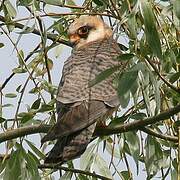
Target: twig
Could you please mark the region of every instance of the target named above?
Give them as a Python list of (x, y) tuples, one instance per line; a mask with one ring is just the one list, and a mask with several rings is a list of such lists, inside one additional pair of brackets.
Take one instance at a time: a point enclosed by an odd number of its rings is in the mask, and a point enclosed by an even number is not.
[[(1, 27), (0, 27), (10, 41), (14, 47), (17, 53), (23, 64), (27, 71), (30, 76), (30, 77), (35, 85), (35, 87), (38, 87), (37, 82), (36, 84), (35, 78), (33, 78), (29, 69), (24, 60), (17, 47), (17, 46), (13, 41), (7, 32)], [(45, 101), (41, 93), (40, 94), (41, 96), (44, 102), (45, 102)]]
[(148, 134), (156, 137), (161, 139), (168, 140), (174, 142), (178, 142), (178, 138), (176, 136), (172, 136), (168, 135), (160, 134), (151, 129), (151, 128), (142, 127), (138, 129)]
[(116, 7), (116, 3), (112, 0), (110, 0), (112, 6), (110, 6), (110, 8), (113, 7), (111, 10), (112, 12), (116, 12), (119, 20), (121, 20), (121, 14), (120, 14), (118, 9)]
[(169, 87), (175, 91), (179, 94), (180, 94), (180, 88), (178, 88), (169, 82), (160, 74), (158, 69), (156, 67), (147, 56), (146, 58), (147, 62), (149, 63), (154, 70), (155, 72), (164, 83)]
[(30, 79), (30, 78), (32, 75), (34, 71), (34, 70), (30, 73), (32, 74), (28, 76), (27, 80), (26, 80), (24, 85), (21, 91), (19, 99), (17, 103), (17, 106), (15, 114), (15, 119), (13, 123), (12, 128), (16, 125), (15, 124), (16, 122), (18, 127), (18, 121), (17, 120), (18, 114), (22, 100), (26, 87)]
[(124, 151), (123, 155), (127, 169), (129, 175), (129, 179), (132, 179), (132, 175), (128, 161), (126, 155)]
[[(53, 4), (53, 6), (64, 7), (64, 8), (77, 9), (85, 9), (85, 7), (83, 6), (72, 5), (60, 4)], [(43, 0), (38, 0), (41, 2), (46, 4), (50, 4), (48, 3), (47, 3)]]
[[(67, 12), (63, 13), (48, 13), (40, 15), (38, 16), (41, 17), (58, 17), (65, 16), (74, 15), (78, 16), (83, 15), (95, 15), (104, 16), (113, 17), (115, 18), (113, 15), (105, 13), (101, 13), (95, 12), (96, 13), (92, 12), (94, 13), (82, 12)], [(32, 19), (35, 17), (33, 16), (31, 17), (26, 17), (15, 20), (12, 22), (16, 23), (18, 22), (27, 20)]]
[(92, 173), (88, 171), (78, 170), (80, 169), (74, 169), (58, 165), (44, 164), (42, 164), (38, 166), (38, 168), (43, 169), (47, 169), (45, 168), (50, 169), (54, 169), (67, 171), (75, 173), (83, 174), (89, 176), (101, 179), (102, 180), (110, 180), (112, 179), (96, 174), (97, 173)]
[[(0, 88), (0, 90), (1, 92), (3, 88), (4, 89), (6, 85), (12, 78), (15, 74), (14, 72), (9, 75), (9, 76), (4, 82)], [(30, 52), (28, 56), (27, 54), (27, 56), (24, 60), (25, 62), (28, 61), (28, 60), (34, 53), (39, 47), (39, 45), (36, 47), (35, 48), (32, 52)]]
[[(57, 41), (57, 42), (71, 47), (71, 45), (68, 41), (58, 38), (58, 35), (52, 34), (47, 34), (47, 38), (53, 41)], [(16, 22), (12, 22), (10, 23), (6, 23), (10, 25), (11, 24), (13, 24), (16, 28), (23, 29), (24, 27), (24, 25)], [(35, 28), (32, 32), (33, 34), (40, 35), (40, 32), (36, 29)], [(1, 21), (5, 23), (6, 22), (4, 17), (2, 16), (0, 16), (0, 21)], [(26, 30), (27, 29), (31, 27), (26, 26)]]
[(178, 163), (177, 161), (178, 165), (178, 176), (177, 174), (178, 180), (180, 180), (180, 127), (178, 127), (178, 141), (179, 139), (178, 144)]

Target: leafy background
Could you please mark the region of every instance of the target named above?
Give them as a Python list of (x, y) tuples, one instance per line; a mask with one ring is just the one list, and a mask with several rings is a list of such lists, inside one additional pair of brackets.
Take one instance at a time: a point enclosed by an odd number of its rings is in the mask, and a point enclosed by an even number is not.
[[(163, 179), (177, 179), (180, 175), (178, 164), (178, 145), (178, 134), (180, 103), (180, 89), (179, 84), (180, 70), (180, 0), (166, 0), (152, 1), (142, 0), (87, 0), (83, 1), (61, 0), (1, 0), (0, 5), (0, 51), (1, 55), (0, 78), (0, 122), (1, 126), (0, 143), (0, 173), (1, 179), (59, 179), (80, 179), (136, 179), (140, 177), (148, 179), (158, 178)], [(118, 41), (123, 53), (118, 57), (117, 61), (128, 61), (128, 67), (121, 73), (118, 67), (108, 69), (99, 75), (91, 84), (92, 85), (101, 81), (116, 72), (115, 82), (121, 105), (117, 113), (107, 121), (107, 127), (103, 129), (98, 127), (94, 135), (99, 137), (91, 143), (81, 158), (62, 166), (46, 166), (42, 164), (46, 153), (54, 143), (52, 141), (40, 147), (40, 137), (56, 122), (55, 98), (57, 87), (61, 74), (63, 63), (69, 55), (71, 50), (66, 31), (73, 19), (84, 14), (101, 15), (114, 31), (114, 38)]]

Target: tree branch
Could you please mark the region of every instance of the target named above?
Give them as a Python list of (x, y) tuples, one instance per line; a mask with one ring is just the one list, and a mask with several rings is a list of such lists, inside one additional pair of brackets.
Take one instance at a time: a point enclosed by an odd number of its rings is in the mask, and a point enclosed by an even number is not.
[[(74, 15), (78, 16), (85, 15), (93, 15), (91, 16), (95, 15), (104, 16), (115, 18), (116, 18), (116, 17), (110, 14), (105, 13), (91, 12), (65, 12), (63, 13), (47, 13), (39, 15), (39, 17), (58, 17), (65, 16)], [(17, 23), (18, 22), (27, 20), (32, 19), (35, 17), (33, 16), (31, 17), (25, 17), (18, 19), (14, 20), (13, 22)]]
[[(51, 5), (61, 7), (73, 9), (84, 9), (87, 8), (83, 6), (71, 5), (65, 4), (61, 3), (63, 4), (59, 3), (60, 4), (53, 3), (55, 4), (50, 4)], [(45, 3), (47, 2), (44, 0), (39, 0), (39, 1), (48, 5), (49, 5), (49, 3)]]
[(153, 124), (160, 121), (165, 120), (176, 114), (180, 112), (180, 104), (179, 104), (173, 108), (170, 109), (155, 116), (141, 120), (134, 121), (126, 124), (122, 124), (118, 125), (115, 127), (100, 128), (96, 128), (95, 135), (98, 136), (114, 134), (116, 134), (129, 131), (131, 130), (135, 130), (148, 125)]
[(93, 177), (95, 177), (102, 180), (111, 180), (111, 179), (97, 174), (95, 173), (90, 173), (89, 171), (85, 171), (77, 169), (70, 168), (61, 166), (57, 164), (53, 165), (55, 164), (42, 164), (38, 166), (40, 169), (46, 169), (44, 168), (50, 169), (54, 169), (67, 171), (75, 173), (77, 173)]
[[(126, 124), (117, 125), (116, 127), (108, 127), (104, 128), (100, 127), (97, 127), (95, 131), (94, 136), (100, 136), (107, 135), (118, 134), (124, 132), (130, 131), (131, 130), (135, 130), (137, 129), (142, 130), (141, 128), (148, 125), (153, 124), (160, 121), (165, 120), (176, 114), (180, 112), (180, 104), (176, 106), (175, 107), (168, 110), (159, 114), (159, 115), (148, 118), (141, 120), (134, 121)], [(43, 124), (39, 125), (33, 125), (25, 127), (17, 128), (18, 129), (9, 130), (5, 132), (0, 134), (0, 143), (9, 140), (27, 135), (39, 133), (47, 133), (52, 126), (50, 125), (46, 125)], [(176, 141), (177, 143), (176, 137), (169, 137), (165, 138), (164, 139), (175, 142)], [(152, 133), (150, 134), (160, 138), (163, 138), (156, 134), (151, 132)]]
[(138, 129), (148, 134), (156, 137), (162, 139), (170, 141), (175, 142), (177, 143), (178, 141), (178, 137), (174, 136), (166, 135), (155, 132), (153, 129), (144, 127), (142, 127)]
[(169, 87), (175, 91), (179, 94), (180, 94), (180, 88), (178, 88), (165, 79), (159, 72), (159, 70), (157, 68), (151, 61), (147, 56), (146, 58), (147, 62), (149, 63), (154, 70), (155, 72), (164, 83)]
[(10, 130), (8, 130), (5, 132), (0, 134), (0, 143), (4, 142), (5, 141), (20, 137), (33, 134), (40, 133), (47, 133), (50, 128), (53, 126), (49, 125), (46, 125), (43, 124), (39, 125), (34, 125), (18, 128)]

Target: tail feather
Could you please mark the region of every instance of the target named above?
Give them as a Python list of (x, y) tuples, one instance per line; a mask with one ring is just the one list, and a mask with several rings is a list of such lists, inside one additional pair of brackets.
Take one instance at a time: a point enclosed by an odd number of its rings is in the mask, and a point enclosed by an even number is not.
[(64, 137), (60, 139), (58, 139), (55, 145), (50, 152), (48, 156), (45, 160), (44, 162), (47, 163), (57, 163), (61, 164), (69, 160), (70, 160), (74, 159), (78, 157), (85, 151), (87, 146), (91, 140), (96, 124), (95, 122), (94, 124), (83, 130), (77, 133), (75, 133), (67, 137)]
[(50, 140), (58, 139), (55, 145), (50, 152), (45, 160), (45, 163), (60, 163), (60, 164), (78, 157), (85, 151), (87, 146), (91, 140), (93, 134), (95, 129), (96, 123), (105, 119), (115, 110), (115, 107), (111, 107), (105, 104), (105, 103), (101, 101), (97, 101), (93, 100), (95, 101), (90, 101), (89, 103), (83, 102), (80, 104), (76, 106), (72, 106), (70, 107), (68, 112), (67, 112), (59, 119), (57, 123), (44, 137), (41, 141), (43, 142)]

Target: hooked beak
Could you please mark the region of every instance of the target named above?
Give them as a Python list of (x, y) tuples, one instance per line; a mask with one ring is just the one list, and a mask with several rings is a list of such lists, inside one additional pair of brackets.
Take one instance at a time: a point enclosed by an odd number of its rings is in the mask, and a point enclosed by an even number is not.
[(77, 34), (73, 34), (69, 36), (69, 40), (72, 47), (73, 47), (79, 43), (80, 39), (79, 35)]

